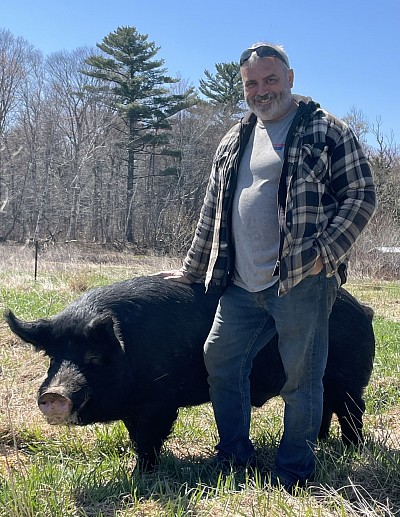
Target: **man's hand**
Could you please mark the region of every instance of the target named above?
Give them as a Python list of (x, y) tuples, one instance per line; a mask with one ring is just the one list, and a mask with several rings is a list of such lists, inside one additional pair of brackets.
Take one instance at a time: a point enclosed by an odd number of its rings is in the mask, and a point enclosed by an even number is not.
[(310, 272), (310, 275), (317, 275), (322, 271), (324, 264), (323, 266), (323, 262), (321, 256), (319, 256), (313, 268)]
[(183, 272), (180, 270), (171, 270), (169, 271), (163, 271), (156, 273), (151, 276), (157, 276), (165, 279), (166, 280), (170, 280), (186, 284), (190, 284), (192, 283), (189, 279), (185, 277)]

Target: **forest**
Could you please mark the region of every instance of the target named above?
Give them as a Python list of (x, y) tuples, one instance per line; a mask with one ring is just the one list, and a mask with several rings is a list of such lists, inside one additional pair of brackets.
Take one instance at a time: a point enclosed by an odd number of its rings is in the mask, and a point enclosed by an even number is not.
[[(245, 111), (238, 63), (217, 63), (214, 71), (204, 70), (204, 77), (196, 88), (182, 77), (170, 78), (162, 60), (157, 58), (159, 47), (133, 27), (118, 27), (93, 48), (79, 48), (73, 51), (61, 51), (45, 56), (28, 42), (5, 29), (0, 30), (0, 242), (39, 243), (51, 244), (73, 242), (113, 246), (119, 249), (130, 248), (136, 252), (181, 255), (189, 247), (202, 202), (215, 150), (221, 137)], [(399, 246), (400, 210), (400, 148), (390, 135), (382, 134), (380, 121), (370, 124), (359, 107), (352, 106), (343, 118), (355, 131), (371, 163), (377, 187), (379, 204), (378, 211), (358, 247), (358, 256), (369, 264), (372, 250)], [(367, 144), (366, 136), (373, 134), (375, 145)], [(391, 269), (398, 273), (397, 262)]]

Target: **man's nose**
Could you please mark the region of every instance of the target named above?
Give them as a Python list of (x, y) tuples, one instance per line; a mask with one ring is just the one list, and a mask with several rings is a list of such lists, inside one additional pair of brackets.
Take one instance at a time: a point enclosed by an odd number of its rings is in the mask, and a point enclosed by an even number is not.
[(271, 91), (268, 85), (266, 85), (260, 84), (262, 85), (258, 85), (257, 91), (257, 95), (262, 96), (263, 96), (267, 94)]

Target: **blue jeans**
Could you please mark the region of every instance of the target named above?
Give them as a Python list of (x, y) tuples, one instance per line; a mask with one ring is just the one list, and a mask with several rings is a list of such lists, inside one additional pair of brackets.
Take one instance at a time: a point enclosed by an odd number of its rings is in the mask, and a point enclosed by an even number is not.
[(337, 282), (334, 277), (328, 278), (322, 273), (307, 277), (282, 297), (278, 296), (277, 283), (264, 291), (252, 293), (234, 285), (228, 287), (221, 298), (215, 315), (214, 322), (204, 347), (204, 358), (209, 377), (210, 392), (220, 440), (216, 448), (220, 457), (232, 459), (243, 465), (252, 458), (254, 448), (249, 437), (251, 409), (249, 377), (254, 356), (277, 333), (279, 337), (279, 350), (287, 379), (280, 393), (285, 403), (284, 420), (284, 430), (276, 458), (276, 474), (282, 482), (289, 483), (304, 482), (314, 470), (314, 448), (321, 423), (323, 404), (323, 386), (322, 382), (328, 354), (328, 321), (330, 312), (336, 296)]

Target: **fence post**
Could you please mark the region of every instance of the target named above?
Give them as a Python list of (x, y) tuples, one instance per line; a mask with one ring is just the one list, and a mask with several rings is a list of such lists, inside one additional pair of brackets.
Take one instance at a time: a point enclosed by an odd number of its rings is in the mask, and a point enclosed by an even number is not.
[(37, 239), (35, 242), (35, 258), (34, 275), (34, 280), (36, 283), (37, 278), (38, 262), (38, 253), (39, 243)]

